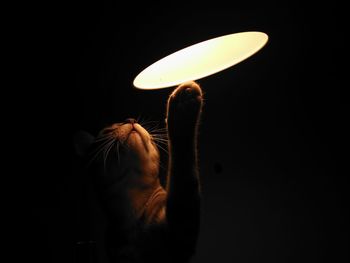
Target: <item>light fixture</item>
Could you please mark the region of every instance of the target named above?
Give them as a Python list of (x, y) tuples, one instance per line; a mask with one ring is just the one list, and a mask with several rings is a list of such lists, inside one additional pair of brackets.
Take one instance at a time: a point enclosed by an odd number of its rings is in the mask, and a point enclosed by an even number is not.
[(246, 59), (254, 54), (262, 48), (268, 42), (268, 35), (262, 32), (251, 31), (225, 35), (210, 39), (187, 47), (169, 55), (157, 61), (146, 68), (137, 75), (133, 82), (135, 88), (148, 90), (165, 88), (175, 86), (183, 83), (187, 81), (194, 81), (208, 76), (228, 68)]

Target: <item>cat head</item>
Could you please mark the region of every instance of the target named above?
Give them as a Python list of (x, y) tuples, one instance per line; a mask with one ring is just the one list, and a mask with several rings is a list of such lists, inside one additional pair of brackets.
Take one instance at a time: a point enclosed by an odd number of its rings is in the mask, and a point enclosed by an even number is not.
[(132, 168), (139, 170), (139, 173), (152, 177), (158, 175), (159, 169), (159, 161), (160, 157), (158, 148), (155, 141), (157, 137), (152, 135), (140, 124), (134, 119), (130, 118), (121, 123), (116, 123), (106, 127), (101, 130), (95, 138), (87, 132), (79, 132), (76, 137), (75, 142), (75, 148), (77, 153), (84, 156), (88, 164), (93, 166), (99, 170), (99, 174), (110, 175), (122, 174), (124, 170)]

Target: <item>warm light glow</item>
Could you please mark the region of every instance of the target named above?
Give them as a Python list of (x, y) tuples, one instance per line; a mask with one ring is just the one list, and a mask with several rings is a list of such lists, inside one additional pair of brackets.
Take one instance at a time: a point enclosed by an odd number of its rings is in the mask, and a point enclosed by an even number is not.
[(187, 81), (194, 81), (213, 74), (228, 68), (246, 59), (254, 54), (262, 48), (268, 42), (268, 35), (262, 32), (243, 32), (226, 35), (201, 42), (178, 51), (156, 62), (145, 69), (135, 77), (133, 84), (136, 88), (143, 89), (157, 89), (170, 87), (181, 84)]

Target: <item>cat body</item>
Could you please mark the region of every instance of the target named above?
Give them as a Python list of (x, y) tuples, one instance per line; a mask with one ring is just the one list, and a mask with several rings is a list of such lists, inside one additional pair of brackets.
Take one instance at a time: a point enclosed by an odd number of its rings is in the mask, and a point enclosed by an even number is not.
[(167, 178), (164, 187), (160, 182), (159, 176), (160, 154), (156, 143), (157, 139), (164, 140), (150, 133), (133, 119), (128, 119), (122, 123), (117, 123), (103, 129), (95, 139), (89, 148), (89, 156), (91, 163), (89, 167), (89, 172), (92, 176), (98, 198), (108, 220), (105, 243), (107, 254), (111, 262), (125, 263), (170, 262), (183, 263), (188, 262), (194, 254), (199, 231), (200, 217), (200, 189), (197, 154), (197, 135), (203, 99), (201, 89), (196, 82), (187, 82), (177, 87), (168, 98), (167, 109), (166, 129), (168, 141), (168, 157)]

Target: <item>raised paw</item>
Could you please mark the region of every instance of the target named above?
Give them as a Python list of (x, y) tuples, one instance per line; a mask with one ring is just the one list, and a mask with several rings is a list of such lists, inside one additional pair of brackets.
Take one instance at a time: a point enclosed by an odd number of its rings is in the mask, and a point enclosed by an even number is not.
[(182, 84), (176, 88), (168, 98), (167, 111), (167, 124), (169, 136), (170, 138), (179, 137), (189, 136), (193, 136), (197, 126), (200, 115), (203, 102), (203, 98), (202, 91), (200, 87), (196, 82), (191, 81)]

